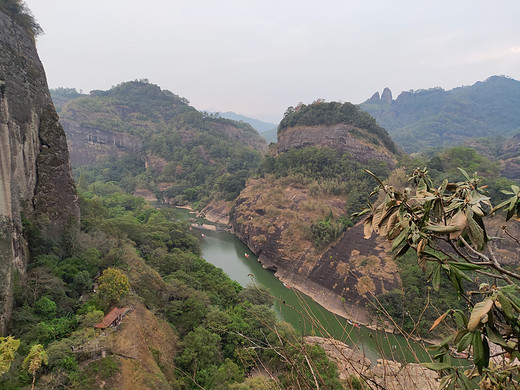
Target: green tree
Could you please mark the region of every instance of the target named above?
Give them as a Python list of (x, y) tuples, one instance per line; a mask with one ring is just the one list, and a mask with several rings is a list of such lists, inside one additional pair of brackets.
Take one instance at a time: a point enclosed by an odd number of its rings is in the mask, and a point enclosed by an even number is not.
[(14, 360), (15, 354), (20, 345), (20, 341), (10, 336), (6, 337), (0, 337), (0, 376), (7, 372), (9, 369), (13, 360)]
[(177, 359), (177, 364), (187, 373), (194, 373), (193, 380), (204, 385), (221, 361), (221, 356), (220, 345), (221, 337), (199, 326), (185, 337), (183, 341), (184, 349), (182, 353)]
[(115, 304), (122, 298), (128, 295), (130, 290), (130, 284), (128, 280), (128, 277), (118, 270), (113, 268), (109, 268), (104, 270), (102, 274), (98, 279), (99, 287), (98, 285), (99, 294), (109, 303)]
[(27, 356), (23, 362), (23, 367), (31, 374), (33, 378), (32, 383), (32, 389), (34, 389), (36, 371), (44, 364), (46, 365), (48, 362), (48, 357), (46, 352), (41, 344), (37, 344), (32, 346)]

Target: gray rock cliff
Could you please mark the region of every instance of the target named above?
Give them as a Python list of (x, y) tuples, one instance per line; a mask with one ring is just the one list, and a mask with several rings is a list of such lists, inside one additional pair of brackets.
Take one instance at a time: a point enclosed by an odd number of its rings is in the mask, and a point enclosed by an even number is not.
[(23, 276), (29, 259), (27, 244), (22, 231), (22, 219), (26, 218), (39, 226), (45, 238), (58, 241), (62, 240), (64, 236), (77, 230), (79, 222), (79, 211), (77, 195), (71, 173), (65, 136), (51, 100), (43, 67), (39, 59), (32, 35), (25, 29), (19, 26), (11, 17), (0, 12), (0, 335), (4, 333), (11, 312), (14, 276), (18, 274)]

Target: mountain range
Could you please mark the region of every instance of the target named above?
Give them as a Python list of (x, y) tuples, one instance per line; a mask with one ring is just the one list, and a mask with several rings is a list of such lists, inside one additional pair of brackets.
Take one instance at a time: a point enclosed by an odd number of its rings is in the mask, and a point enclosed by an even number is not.
[(381, 96), (376, 92), (371, 98), (360, 104), (361, 109), (371, 114), (378, 122), (406, 152), (411, 153), (434, 148), (449, 147), (464, 144), (467, 140), (481, 137), (512, 136), (520, 130), (520, 82), (504, 76), (492, 76), (484, 81), (480, 81), (470, 86), (465, 86), (446, 91), (441, 88), (434, 88), (403, 92), (394, 100), (390, 91), (387, 87)]

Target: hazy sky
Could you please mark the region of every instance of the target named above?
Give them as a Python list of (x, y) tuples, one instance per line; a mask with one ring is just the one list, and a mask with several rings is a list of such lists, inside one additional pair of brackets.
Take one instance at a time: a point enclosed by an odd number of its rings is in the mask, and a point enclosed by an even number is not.
[(260, 0), (25, 0), (45, 32), (37, 41), (39, 53), (46, 70), (50, 87), (72, 87), (88, 92), (94, 89), (107, 89), (124, 81), (144, 78), (187, 99), (198, 109), (230, 111), (277, 123), (288, 106), (302, 102), (309, 103), (319, 98), (360, 103), (388, 85), (396, 98), (401, 91), (439, 86), (448, 89), (481, 81), (492, 75), (506, 75), (520, 80), (520, 0), (479, 1), (363, 0)]

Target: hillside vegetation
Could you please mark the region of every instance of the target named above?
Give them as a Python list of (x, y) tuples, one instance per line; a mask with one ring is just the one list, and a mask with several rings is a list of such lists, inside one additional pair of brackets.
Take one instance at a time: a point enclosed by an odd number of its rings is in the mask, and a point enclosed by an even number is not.
[(372, 98), (362, 103), (359, 107), (373, 116), (379, 124), (388, 131), (396, 143), (403, 147), (405, 151), (411, 153), (430, 148), (451, 146), (462, 143), (470, 138), (504, 136), (510, 136), (520, 130), (520, 82), (503, 76), (493, 76), (482, 82), (478, 82), (471, 86), (461, 87), (446, 91), (440, 88), (403, 92), (396, 99), (391, 101), (380, 99), (377, 94)]
[[(95, 389), (104, 387), (124, 389), (151, 388), (197, 389), (201, 387), (219, 389), (290, 388), (298, 383), (310, 389), (314, 372), (320, 372), (319, 381), (324, 388), (341, 388), (335, 366), (328, 361), (321, 347), (306, 345), (299, 341), (290, 326), (279, 322), (270, 307), (272, 303), (268, 294), (254, 287), (243, 288), (224, 274), (222, 270), (201, 259), (197, 239), (189, 232), (186, 224), (177, 220), (166, 210), (156, 210), (142, 199), (123, 194), (116, 186), (97, 184), (81, 194), (81, 233), (76, 237), (70, 237), (70, 247), (53, 247), (41, 239), (38, 229), (26, 222), (25, 231), (31, 247), (32, 259), (25, 278), (17, 279), (16, 302), (9, 332), (21, 342), (10, 370), (0, 377), (0, 388), (7, 390), (24, 389), (32, 380), (21, 364), (32, 345), (41, 345), (48, 355), (48, 363), (37, 372), (37, 388)], [(115, 305), (131, 309), (117, 329), (95, 330), (93, 326)], [(269, 375), (246, 378), (258, 366)], [(302, 359), (306, 355), (310, 364)]]
[(36, 21), (30, 10), (28, 9), (23, 1), (19, 0), (0, 0), (0, 12), (4, 13), (8, 15), (13, 18), (15, 22), (29, 32), (33, 38), (43, 33), (43, 31), (41, 27)]
[[(97, 156), (96, 164), (77, 168), (77, 176), (82, 175), (85, 183), (117, 181), (130, 193), (138, 188), (150, 191), (161, 199), (180, 204), (200, 202), (205, 205), (217, 191), (226, 199), (235, 197), (243, 186), (251, 170), (256, 168), (267, 146), (265, 142), (249, 124), (230, 120), (200, 112), (190, 106), (188, 101), (145, 80), (123, 83), (106, 91), (93, 91), (87, 96), (74, 97), (74, 91), (63, 89), (53, 90), (54, 99), (68, 100), (60, 110), (60, 117), (71, 143), (71, 154), (88, 152)], [(141, 152), (136, 154), (129, 151), (123, 159), (114, 159), (107, 147), (106, 141), (97, 140), (96, 136), (89, 136), (95, 132), (103, 132), (107, 138), (111, 134), (124, 133), (138, 140), (141, 145)], [(114, 146), (119, 154), (122, 150)]]

